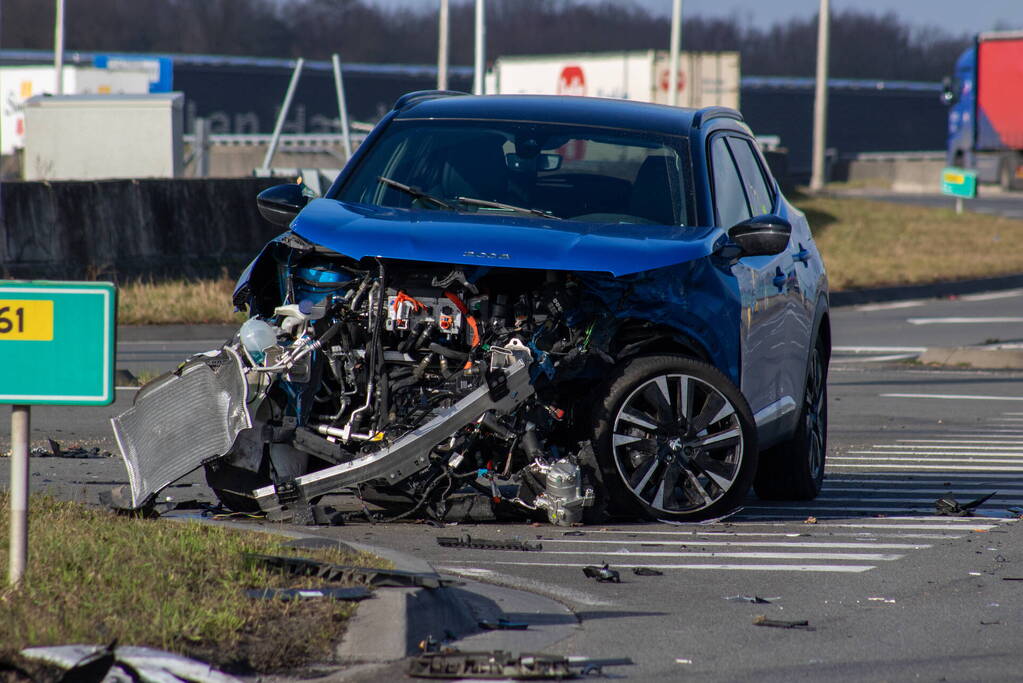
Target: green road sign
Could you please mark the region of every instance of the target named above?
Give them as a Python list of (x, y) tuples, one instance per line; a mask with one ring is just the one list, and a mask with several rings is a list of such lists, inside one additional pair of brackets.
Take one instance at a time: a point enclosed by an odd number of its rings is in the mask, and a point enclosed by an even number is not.
[(20, 404), (107, 405), (114, 401), (114, 379), (116, 304), (116, 290), (112, 283), (82, 282), (0, 281), (0, 378), (0, 403)]
[(977, 189), (976, 171), (953, 167), (943, 168), (941, 188), (943, 194), (967, 198), (975, 198)]

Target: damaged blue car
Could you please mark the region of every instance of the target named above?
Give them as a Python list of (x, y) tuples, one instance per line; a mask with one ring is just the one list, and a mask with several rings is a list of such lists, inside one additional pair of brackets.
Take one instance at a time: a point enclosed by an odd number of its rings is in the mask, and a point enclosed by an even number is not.
[(432, 91), (408, 94), (384, 117), (321, 199), (299, 184), (271, 187), (257, 198), (263, 216), (289, 229), (265, 247), (240, 278), (233, 302), (251, 315), (232, 344), (195, 359), (143, 390), (133, 409), (113, 422), (132, 478), (133, 504), (142, 505), (173, 478), (201, 466), (224, 504), (234, 509), (263, 511), (274, 519), (309, 519), (325, 496), (353, 490), (383, 518), (490, 519), (504, 515), (538, 516), (563, 525), (623, 516), (688, 521), (717, 517), (739, 505), (752, 486), (763, 499), (811, 499), (820, 491), (825, 465), (830, 330), (826, 273), (805, 218), (785, 200), (740, 113), (727, 108), (686, 109), (608, 99), (535, 96), (476, 96)]

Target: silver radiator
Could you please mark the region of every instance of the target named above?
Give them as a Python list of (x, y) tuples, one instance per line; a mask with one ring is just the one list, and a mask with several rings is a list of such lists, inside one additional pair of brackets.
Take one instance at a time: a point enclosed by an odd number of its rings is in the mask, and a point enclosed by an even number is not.
[(111, 420), (117, 441), (128, 471), (133, 507), (142, 507), (163, 488), (209, 461), (228, 453), (240, 431), (252, 426), (247, 406), (247, 385), (240, 357), (232, 348), (226, 347), (186, 362), (179, 371), (158, 378), (140, 390), (131, 409)]

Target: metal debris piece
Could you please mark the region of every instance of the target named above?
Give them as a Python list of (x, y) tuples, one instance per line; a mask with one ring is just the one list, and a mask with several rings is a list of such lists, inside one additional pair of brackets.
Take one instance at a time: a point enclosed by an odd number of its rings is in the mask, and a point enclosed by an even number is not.
[(565, 536), (586, 536), (585, 532), (576, 530), (574, 531), (568, 531), (563, 533), (562, 535)]
[(733, 601), (741, 601), (756, 604), (771, 604), (771, 600), (754, 595), (751, 596), (747, 595), (737, 595), (725, 597), (726, 600)]
[(634, 574), (640, 576), (662, 576), (664, 572), (650, 568), (646, 567), (636, 567), (632, 569)]
[(995, 491), (986, 495), (971, 501), (964, 503), (960, 503), (951, 495), (942, 496), (935, 501), (936, 514), (940, 516), (973, 516), (975, 509), (994, 496), (999, 492)]
[(348, 601), (357, 601), (372, 597), (372, 593), (364, 585), (354, 587), (336, 587), (282, 589), (267, 588), (263, 589), (251, 589), (246, 591), (246, 596), (255, 599), (278, 599), (284, 601), (315, 599), (323, 598)]
[(760, 626), (790, 629), (798, 629), (811, 631), (815, 629), (809, 625), (808, 621), (804, 620), (779, 620), (769, 619), (764, 615), (758, 615), (753, 618), (753, 624)]
[(441, 547), (495, 550), (536, 551), (542, 550), (542, 543), (533, 543), (517, 540), (494, 540), (474, 538), (467, 534), (461, 537), (437, 537), (436, 541)]
[(620, 583), (620, 575), (618, 571), (609, 568), (608, 564), (604, 563), (602, 567), (592, 566), (583, 567), (584, 574), (589, 578), (594, 578), (599, 582), (607, 582)]
[(480, 627), (486, 630), (527, 630), (529, 625), (525, 622), (515, 622), (504, 618), (500, 618), (495, 621), (486, 621), (486, 620), (478, 622)]
[[(40, 660), (68, 669), (62, 680), (72, 681), (95, 680), (141, 681), (147, 683), (173, 681), (189, 681), (195, 683), (241, 683), (240, 679), (213, 669), (209, 664), (175, 654), (145, 647), (112, 646), (82, 645), (51, 646), (27, 648), (20, 652), (24, 657)], [(108, 658), (112, 660), (105, 678), (84, 678), (85, 673), (91, 674), (102, 668)], [(89, 672), (81, 670), (81, 666), (90, 666)]]
[(256, 566), (279, 571), (292, 576), (309, 576), (323, 579), (330, 582), (339, 582), (378, 587), (413, 587), (436, 588), (457, 583), (441, 579), (438, 574), (427, 572), (414, 572), (364, 567), (339, 565), (298, 557), (288, 557), (245, 553), (244, 557), (248, 566)]
[(537, 654), (523, 654), (519, 657), (503, 651), (477, 652), (426, 653), (411, 659), (408, 671), (410, 676), (420, 678), (453, 679), (464, 678), (487, 679), (553, 680), (574, 677), (574, 673), (567, 658), (555, 655)]

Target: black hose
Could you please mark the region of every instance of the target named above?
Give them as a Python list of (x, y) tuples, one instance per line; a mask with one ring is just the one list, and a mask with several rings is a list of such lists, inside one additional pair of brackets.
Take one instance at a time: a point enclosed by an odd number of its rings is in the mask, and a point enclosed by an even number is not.
[(437, 343), (431, 343), (428, 348), (432, 352), (436, 353), (449, 359), (463, 362), (469, 358), (469, 354), (455, 350)]

